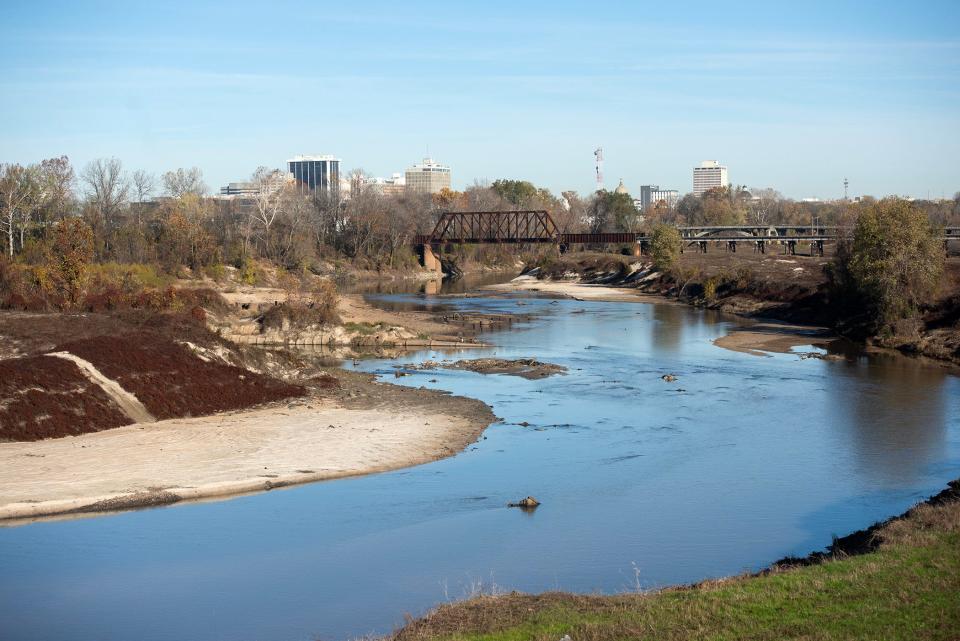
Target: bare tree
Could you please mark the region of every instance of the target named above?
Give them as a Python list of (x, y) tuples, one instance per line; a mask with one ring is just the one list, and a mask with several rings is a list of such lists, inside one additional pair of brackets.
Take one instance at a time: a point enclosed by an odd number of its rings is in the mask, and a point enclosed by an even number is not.
[[(271, 229), (283, 209), (285, 185), (281, 175), (277, 172), (261, 165), (252, 176), (252, 181), (256, 189), (254, 196), (255, 206), (251, 213), (253, 220), (251, 227), (257, 227), (261, 228), (260, 234), (265, 248), (269, 248)], [(244, 247), (245, 254), (248, 248)]]
[(11, 258), (14, 254), (15, 230), (16, 226), (29, 212), (36, 202), (38, 191), (38, 183), (35, 168), (22, 166), (18, 164), (5, 164), (0, 167), (0, 207), (2, 214), (0, 225), (6, 232), (8, 243), (8, 254)]
[(111, 158), (109, 159), (98, 159), (87, 164), (82, 171), (80, 177), (87, 190), (87, 197), (94, 210), (102, 219), (108, 231), (115, 227), (116, 219), (128, 199), (130, 186), (119, 159)]
[(136, 170), (131, 177), (133, 195), (136, 200), (137, 206), (137, 224), (138, 228), (142, 226), (142, 217), (143, 203), (152, 196), (157, 186), (157, 179), (155, 175), (143, 170)]
[(203, 197), (207, 192), (207, 186), (203, 181), (202, 172), (199, 168), (194, 167), (188, 170), (181, 168), (171, 171), (166, 172), (163, 176), (163, 182), (167, 194), (175, 198), (181, 198), (188, 194), (192, 194)]
[(143, 170), (136, 170), (131, 177), (134, 197), (138, 203), (142, 203), (152, 196), (157, 186), (157, 179), (155, 175)]
[(347, 177), (350, 185), (350, 198), (359, 197), (364, 188), (371, 182), (370, 176), (361, 168), (352, 168)]
[(44, 160), (40, 163), (39, 172), (41, 191), (41, 209), (45, 220), (56, 219), (63, 219), (71, 209), (74, 202), (74, 190), (75, 174), (67, 156)]
[(782, 198), (781, 194), (772, 188), (762, 188), (753, 190), (752, 197), (748, 203), (748, 209), (750, 213), (750, 219), (754, 224), (763, 226), (771, 223), (771, 215), (776, 205)]

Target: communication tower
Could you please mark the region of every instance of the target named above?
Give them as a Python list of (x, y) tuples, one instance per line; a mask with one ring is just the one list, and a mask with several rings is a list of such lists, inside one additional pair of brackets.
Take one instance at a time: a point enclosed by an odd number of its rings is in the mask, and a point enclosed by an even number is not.
[(845, 177), (843, 182), (844, 186), (844, 201), (848, 200), (848, 179)]
[(596, 172), (596, 188), (598, 191), (604, 189), (603, 170), (603, 152), (602, 147), (599, 147), (594, 151)]

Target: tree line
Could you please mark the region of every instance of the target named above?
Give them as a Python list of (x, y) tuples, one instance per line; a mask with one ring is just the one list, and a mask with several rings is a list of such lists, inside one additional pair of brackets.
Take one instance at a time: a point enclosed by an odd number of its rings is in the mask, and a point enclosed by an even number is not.
[[(569, 190), (556, 195), (527, 181), (504, 179), (473, 185), (461, 191), (446, 189), (437, 194), (385, 193), (360, 168), (349, 173), (349, 189), (313, 192), (283, 179), (284, 174), (261, 167), (251, 176), (252, 194), (231, 200), (210, 198), (200, 169), (176, 169), (158, 176), (142, 170), (127, 171), (116, 158), (94, 160), (76, 173), (65, 155), (32, 165), (0, 164), (0, 249), (5, 256), (27, 263), (42, 262), (49, 251), (52, 225), (69, 218), (82, 220), (91, 232), (94, 262), (150, 263), (172, 272), (183, 266), (198, 270), (226, 263), (241, 268), (252, 259), (265, 259), (288, 269), (317, 269), (325, 262), (349, 261), (352, 265), (372, 270), (409, 268), (415, 259), (410, 246), (414, 234), (429, 232), (441, 211), (458, 210), (546, 209), (563, 232), (649, 232), (659, 224), (680, 225), (795, 224), (850, 225), (872, 198), (860, 203), (837, 202), (813, 203), (792, 201), (771, 190), (750, 191), (734, 186), (713, 189), (700, 196), (687, 194), (674, 206), (662, 201), (641, 212), (630, 195), (603, 190), (584, 196)], [(934, 225), (960, 224), (960, 193), (952, 201), (918, 201), (913, 204)]]

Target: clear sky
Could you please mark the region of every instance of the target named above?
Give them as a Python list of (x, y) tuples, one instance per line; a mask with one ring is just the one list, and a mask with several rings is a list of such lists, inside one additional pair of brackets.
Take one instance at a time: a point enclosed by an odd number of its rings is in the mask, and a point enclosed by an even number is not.
[(131, 170), (200, 166), (211, 189), (247, 177), (260, 165), (280, 167), (293, 155), (330, 153), (377, 176), (399, 171), (427, 154), (453, 167), (454, 187), (505, 177), (527, 179), (555, 191), (593, 189), (593, 148), (603, 145), (608, 188), (622, 178), (635, 193), (647, 182), (690, 192), (692, 167), (705, 158), (726, 163), (732, 183), (774, 187), (791, 197), (838, 197), (846, 175), (853, 194), (951, 195), (960, 188), (960, 1), (868, 2), (496, 2), (230, 2), (55, 2), (6, 0), (0, 22), (0, 161), (26, 163), (66, 153), (77, 167), (94, 158), (116, 156)]

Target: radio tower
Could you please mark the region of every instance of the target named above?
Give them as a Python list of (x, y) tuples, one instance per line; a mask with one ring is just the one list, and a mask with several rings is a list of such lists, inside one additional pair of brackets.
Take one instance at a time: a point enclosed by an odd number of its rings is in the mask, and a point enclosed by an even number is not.
[(844, 186), (844, 199), (845, 201), (849, 200), (848, 195), (848, 179), (845, 177), (843, 182)]
[(603, 170), (603, 152), (602, 147), (598, 147), (594, 152), (596, 163), (596, 187), (598, 191), (604, 189)]

